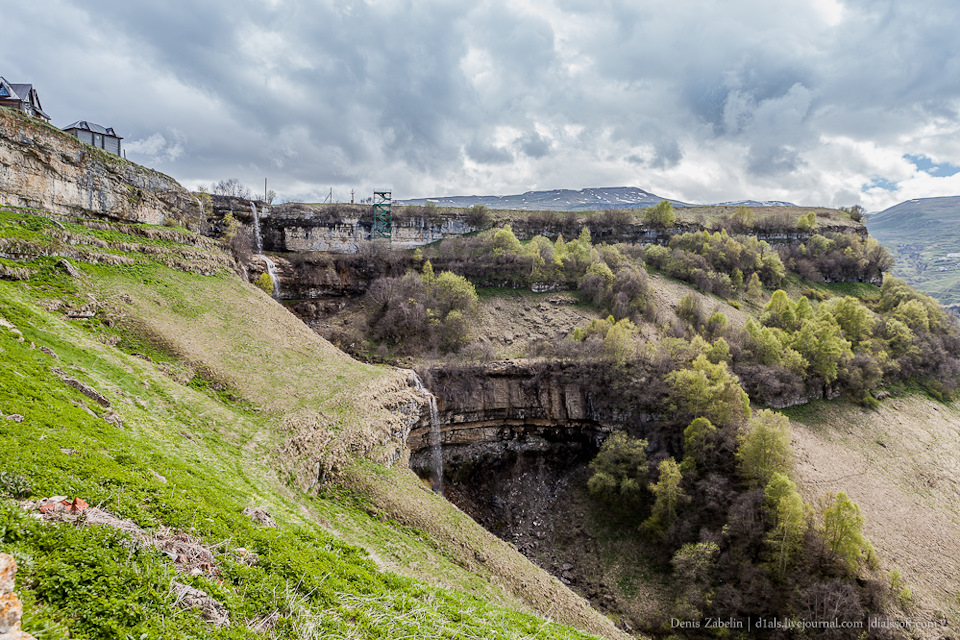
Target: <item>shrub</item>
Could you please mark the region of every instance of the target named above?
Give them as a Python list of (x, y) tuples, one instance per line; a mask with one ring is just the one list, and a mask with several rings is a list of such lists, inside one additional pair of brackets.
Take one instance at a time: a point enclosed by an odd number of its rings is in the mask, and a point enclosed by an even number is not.
[(829, 548), (837, 554), (851, 572), (856, 573), (861, 561), (872, 561), (874, 554), (873, 547), (863, 534), (862, 528), (864, 520), (859, 506), (848, 498), (844, 492), (839, 492), (834, 498), (833, 503), (825, 510), (823, 532), (824, 538)]
[(642, 217), (644, 224), (654, 227), (664, 229), (673, 226), (676, 218), (672, 204), (669, 200), (664, 200), (656, 205), (648, 208), (644, 211)]
[(650, 516), (643, 525), (647, 530), (664, 537), (668, 537), (677, 519), (679, 505), (686, 498), (685, 491), (680, 487), (683, 477), (679, 466), (673, 458), (668, 458), (660, 463), (658, 467), (658, 481), (649, 487), (656, 499)]
[(634, 502), (640, 497), (647, 483), (648, 473), (646, 454), (647, 441), (630, 437), (625, 432), (616, 432), (607, 438), (602, 445), (596, 457), (591, 461), (589, 466), (593, 474), (588, 482), (588, 488), (591, 494), (613, 503)]
[(751, 415), (748, 396), (739, 385), (735, 376), (731, 375), (725, 363), (713, 364), (701, 353), (693, 362), (690, 368), (676, 370), (666, 376), (666, 380), (671, 390), (672, 407), (683, 416), (706, 417), (712, 424), (722, 427), (738, 425)]
[(789, 419), (784, 415), (764, 408), (759, 412), (740, 433), (737, 457), (741, 474), (751, 485), (761, 487), (767, 484), (775, 473), (787, 474), (791, 466)]
[(272, 276), (268, 273), (264, 272), (254, 281), (254, 285), (272, 297), (273, 291), (274, 284)]
[(492, 219), (489, 209), (483, 205), (478, 204), (468, 208), (465, 220), (468, 225), (477, 229), (482, 229), (490, 226)]

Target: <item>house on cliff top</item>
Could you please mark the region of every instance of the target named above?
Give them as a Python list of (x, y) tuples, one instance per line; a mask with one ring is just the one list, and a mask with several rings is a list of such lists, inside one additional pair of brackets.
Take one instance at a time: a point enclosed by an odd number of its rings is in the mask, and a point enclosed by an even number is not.
[(39, 118), (49, 122), (50, 118), (43, 110), (37, 92), (31, 84), (13, 84), (8, 82), (0, 75), (0, 107), (12, 108), (23, 112), (31, 116)]
[(92, 123), (85, 121), (79, 121), (63, 128), (63, 131), (78, 138), (81, 141), (101, 149), (118, 156), (121, 156), (121, 142), (122, 138), (117, 135), (113, 128), (108, 128)]

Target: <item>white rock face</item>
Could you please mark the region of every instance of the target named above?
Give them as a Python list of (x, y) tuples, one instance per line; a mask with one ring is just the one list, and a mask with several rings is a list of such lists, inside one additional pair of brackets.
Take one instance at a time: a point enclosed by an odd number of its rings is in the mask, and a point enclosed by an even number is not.
[(50, 126), (10, 109), (0, 108), (0, 205), (36, 208), (62, 214), (91, 213), (124, 220), (154, 224), (162, 224), (170, 220), (187, 225), (199, 225), (201, 212), (200, 205), (190, 193), (170, 177), (106, 153)]

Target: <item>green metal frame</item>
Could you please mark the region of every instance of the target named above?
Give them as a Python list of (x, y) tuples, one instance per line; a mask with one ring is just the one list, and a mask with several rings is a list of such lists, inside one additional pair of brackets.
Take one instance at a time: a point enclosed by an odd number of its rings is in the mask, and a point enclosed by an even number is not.
[(372, 239), (385, 239), (392, 240), (392, 191), (374, 191), (373, 206), (373, 224), (371, 236)]

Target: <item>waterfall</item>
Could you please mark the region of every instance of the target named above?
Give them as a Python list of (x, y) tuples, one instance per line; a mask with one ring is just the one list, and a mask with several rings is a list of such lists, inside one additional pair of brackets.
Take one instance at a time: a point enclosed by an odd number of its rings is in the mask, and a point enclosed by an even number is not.
[(275, 300), (279, 298), (279, 278), (275, 263), (265, 255), (261, 254), (261, 256), (265, 262), (267, 271), (271, 278), (272, 282), (272, 296)]
[(254, 231), (257, 255), (262, 255), (263, 251), (262, 239), (260, 227), (260, 222), (258, 212), (254, 202), (250, 202), (250, 206), (252, 211), (254, 226)]
[(255, 204), (251, 200), (250, 205), (253, 217), (254, 234), (257, 254), (265, 261), (267, 272), (271, 278), (272, 282), (272, 298), (279, 299), (280, 290), (279, 285), (279, 278), (275, 263), (263, 253), (263, 245), (260, 224), (259, 214)]
[(414, 372), (413, 379), (415, 389), (423, 395), (428, 401), (430, 416), (430, 442), (433, 466), (433, 490), (438, 493), (443, 494), (443, 468), (442, 445), (442, 436), (436, 397), (423, 384), (419, 376)]

